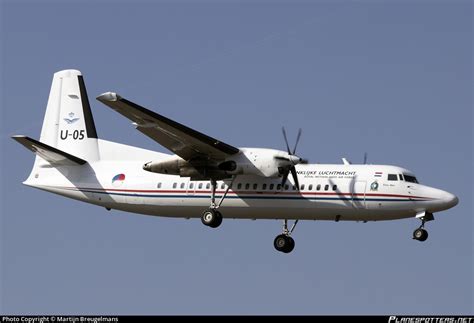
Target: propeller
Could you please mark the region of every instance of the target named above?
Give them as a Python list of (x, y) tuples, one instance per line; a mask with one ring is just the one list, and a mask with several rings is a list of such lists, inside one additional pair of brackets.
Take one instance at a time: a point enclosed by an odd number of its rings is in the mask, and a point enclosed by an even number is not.
[(282, 177), (282, 181), (281, 185), (282, 189), (286, 183), (290, 171), (297, 189), (299, 190), (299, 183), (296, 170), (294, 165), (301, 163), (307, 163), (308, 161), (302, 159), (295, 155), (297, 146), (299, 142), (302, 132), (302, 128), (299, 129), (293, 151), (291, 151), (289, 146), (287, 137), (286, 132), (284, 127), (282, 127), (282, 131), (286, 146), (289, 157), (290, 158), (280, 157), (277, 159), (282, 159), (290, 161), (291, 165), (286, 166), (283, 172)]

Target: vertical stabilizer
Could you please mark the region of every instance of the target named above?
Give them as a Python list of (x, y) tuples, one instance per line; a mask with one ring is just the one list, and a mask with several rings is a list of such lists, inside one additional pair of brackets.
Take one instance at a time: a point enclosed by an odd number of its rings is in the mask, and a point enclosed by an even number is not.
[(64, 70), (56, 73), (54, 75), (40, 138), (41, 142), (90, 162), (100, 159), (97, 138), (97, 134), (88, 99), (83, 77), (80, 71), (76, 70)]

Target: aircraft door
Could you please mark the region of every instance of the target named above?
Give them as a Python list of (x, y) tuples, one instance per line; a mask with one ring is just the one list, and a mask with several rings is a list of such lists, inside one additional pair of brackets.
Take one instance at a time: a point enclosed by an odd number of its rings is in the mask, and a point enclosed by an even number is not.
[(352, 199), (353, 207), (359, 209), (365, 209), (366, 207), (366, 194), (365, 196), (366, 188), (366, 182), (364, 181), (356, 181), (353, 186), (352, 189)]

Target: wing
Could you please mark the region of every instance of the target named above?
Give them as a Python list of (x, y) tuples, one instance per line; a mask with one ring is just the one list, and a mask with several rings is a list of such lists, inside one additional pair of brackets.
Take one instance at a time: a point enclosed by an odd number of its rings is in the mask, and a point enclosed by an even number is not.
[(115, 93), (107, 92), (97, 97), (98, 100), (116, 111), (132, 121), (138, 130), (187, 161), (198, 160), (210, 160), (219, 161), (239, 152), (239, 149), (208, 136), (165, 117), (125, 99)]

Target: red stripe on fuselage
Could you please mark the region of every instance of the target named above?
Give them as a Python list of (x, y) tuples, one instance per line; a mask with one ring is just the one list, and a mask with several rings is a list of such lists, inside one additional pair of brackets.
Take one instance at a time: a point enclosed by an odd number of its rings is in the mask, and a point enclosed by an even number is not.
[[(271, 194), (298, 195), (309, 196), (313, 195), (340, 196), (358, 196), (381, 197), (406, 198), (431, 199), (434, 198), (409, 195), (392, 194), (370, 193), (355, 193), (329, 192), (303, 192), (295, 191), (291, 192), (279, 191), (272, 191), (268, 190), (262, 191), (235, 191), (229, 190), (228, 194)], [(190, 191), (184, 190), (145, 190), (123, 189), (100, 188), (84, 187), (79, 188), (75, 187), (57, 187), (59, 188), (82, 189), (102, 191), (120, 192), (135, 193), (159, 193), (194, 194), (211, 194), (211, 190), (203, 190), (199, 191), (191, 190)], [(223, 194), (226, 192), (223, 190), (216, 190), (215, 194)]]

